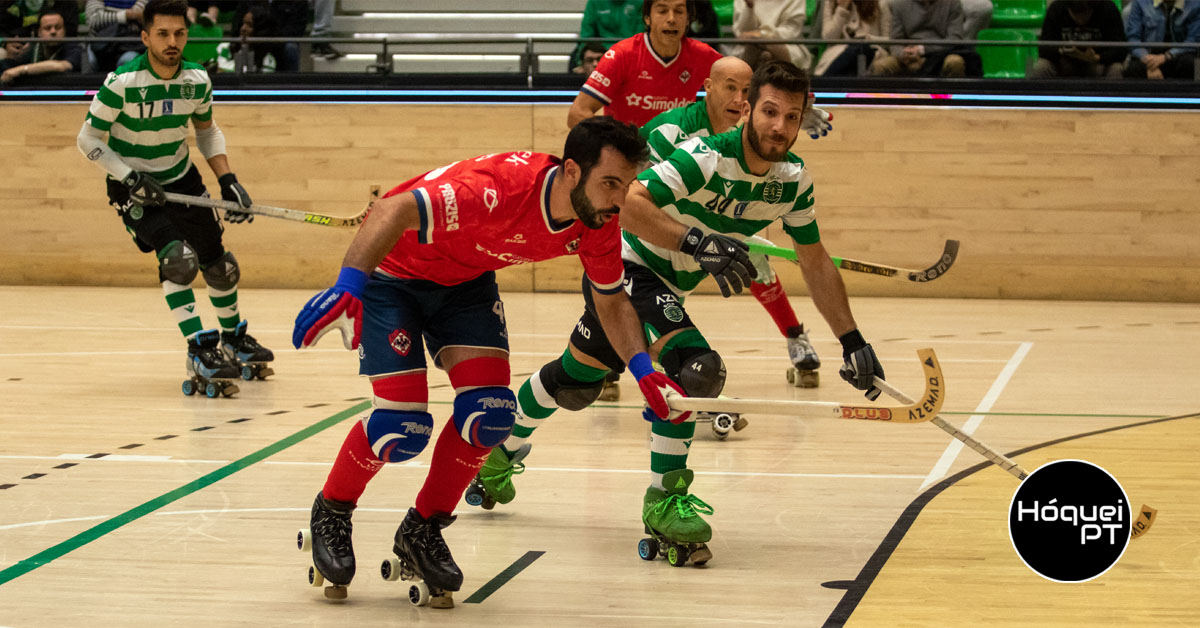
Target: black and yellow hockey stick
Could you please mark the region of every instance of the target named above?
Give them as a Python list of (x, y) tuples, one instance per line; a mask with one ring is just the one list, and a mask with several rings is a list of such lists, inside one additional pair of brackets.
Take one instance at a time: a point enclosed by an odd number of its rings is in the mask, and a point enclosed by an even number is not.
[(237, 203), (230, 201), (166, 192), (167, 202), (198, 206), (272, 217), (329, 227), (356, 227), (364, 221), (373, 203), (379, 196), (380, 188), (377, 184), (370, 188), (371, 198), (366, 208), (356, 215), (349, 217), (334, 217), (292, 209), (253, 204), (248, 208), (243, 208)]

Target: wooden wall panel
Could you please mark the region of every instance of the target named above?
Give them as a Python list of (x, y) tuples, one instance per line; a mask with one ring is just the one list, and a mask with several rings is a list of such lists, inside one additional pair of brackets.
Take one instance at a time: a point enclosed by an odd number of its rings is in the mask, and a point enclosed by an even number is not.
[[(960, 110), (928, 108), (836, 108), (834, 133), (816, 142), (802, 135), (795, 148), (813, 173), (823, 240), (831, 254), (908, 267), (924, 267), (934, 260), (946, 238), (963, 240), (959, 262), (951, 273), (931, 284), (918, 285), (844, 273), (851, 295), (981, 297), (1200, 301), (1200, 120), (1195, 113), (1155, 111)], [(558, 153), (566, 136), (566, 106), (219, 104), (216, 115), (228, 138), (231, 163), (257, 202), (344, 215), (360, 209), (371, 183), (389, 188), (412, 176), (455, 160), (489, 152), (523, 149)], [(156, 280), (151, 257), (137, 254), (105, 200), (102, 174), (79, 154), (73, 142), (87, 107), (77, 104), (0, 106), (0, 218), (8, 227), (0, 252), (0, 283), (31, 284), (150, 285)], [(229, 226), (226, 241), (244, 265), (245, 286), (320, 287), (331, 281), (352, 234), (260, 217), (254, 224)], [(509, 290), (576, 291), (581, 269), (574, 258), (502, 271), (502, 286)], [(791, 295), (805, 294), (797, 268), (781, 262), (776, 265)], [(773, 226), (765, 235), (786, 245), (781, 230)], [(216, 182), (202, 165), (211, 190)]]

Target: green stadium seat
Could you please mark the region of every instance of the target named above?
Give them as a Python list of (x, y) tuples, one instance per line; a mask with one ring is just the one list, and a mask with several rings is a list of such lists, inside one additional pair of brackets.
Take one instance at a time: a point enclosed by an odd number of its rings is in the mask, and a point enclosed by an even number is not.
[(192, 24), (189, 28), (188, 36), (189, 40), (183, 51), (183, 58), (196, 63), (205, 64), (216, 59), (218, 54), (218, 43), (198, 43), (190, 40), (197, 38), (219, 38), (224, 36), (223, 28), (219, 25), (205, 27), (198, 24)]
[(718, 18), (718, 22), (725, 27), (731, 27), (733, 22), (734, 4), (734, 0), (712, 0), (712, 6)]
[(1046, 0), (993, 0), (994, 9), (991, 24), (992, 28), (1040, 28), (1045, 15), (1046, 5)]
[[(1026, 74), (1026, 64), (1030, 54), (1031, 47), (1005, 46), (985, 46), (981, 45), (976, 47), (982, 59), (984, 78), (1024, 78)], [(1030, 41), (1036, 39), (1036, 34), (1031, 39), (1026, 31), (1015, 29), (989, 28), (979, 32), (977, 39), (981, 41)]]

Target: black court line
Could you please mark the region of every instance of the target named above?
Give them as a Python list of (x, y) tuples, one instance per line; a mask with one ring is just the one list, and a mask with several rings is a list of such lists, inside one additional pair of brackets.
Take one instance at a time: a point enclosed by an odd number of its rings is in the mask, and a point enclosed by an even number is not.
[(22, 378), (10, 378), (6, 381), (22, 381)]
[(0, 484), (0, 490), (3, 490), (11, 488), (17, 486), (17, 484), (13, 484), (9, 483), (10, 484)]
[(21, 478), (22, 479), (36, 479), (42, 477), (43, 477), (47, 474), (44, 473), (35, 473), (28, 475)]
[(329, 405), (330, 404), (324, 403), (315, 403), (317, 404), (313, 404), (305, 406), (303, 407), (307, 408), (314, 408), (321, 407)]
[(141, 443), (133, 443), (119, 447), (124, 450), (132, 449), (143, 446)]
[[(850, 581), (833, 581), (822, 584), (825, 588), (845, 589), (846, 593), (825, 622), (822, 628), (837, 628), (845, 624), (922, 510), (935, 497), (961, 480), (994, 465), (990, 462), (982, 462), (945, 479), (928, 489), (909, 504), (854, 580)], [(1176, 420), (1200, 417), (1199, 412), (1190, 414), (1154, 419), (1072, 435), (1019, 449), (1005, 454), (1011, 458), (1036, 450), (1070, 441), (1115, 431)]]
[(545, 553), (544, 551), (528, 551), (511, 565), (464, 600), (463, 603), (479, 604), (501, 587), (508, 582)]
[(190, 431), (197, 432), (204, 431), (214, 429), (213, 426), (202, 426), (200, 427), (194, 428)]
[(250, 421), (253, 419), (246, 417), (242, 417), (244, 418), (240, 418), (227, 421), (227, 423), (240, 423)]
[(96, 453), (85, 457), (88, 459), (98, 459), (110, 455), (107, 453)]
[(78, 463), (65, 463), (52, 467), (55, 469), (65, 469), (70, 468), (74, 466), (77, 466)]
[(157, 437), (153, 440), (168, 440), (174, 438), (175, 438), (179, 435), (170, 434), (169, 434), (158, 437)]
[(275, 411), (266, 413), (268, 415), (279, 415), (284, 414), (290, 412), (289, 410), (277, 410), (279, 411)]

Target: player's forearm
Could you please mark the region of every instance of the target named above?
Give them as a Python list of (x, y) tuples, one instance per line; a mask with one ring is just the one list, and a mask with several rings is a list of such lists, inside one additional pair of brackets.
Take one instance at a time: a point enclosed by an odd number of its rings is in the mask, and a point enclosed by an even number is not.
[(645, 186), (635, 181), (631, 186), (625, 202), (621, 209), (620, 220), (623, 229), (654, 245), (672, 250), (678, 250), (688, 227), (677, 221), (656, 205)]
[(623, 290), (613, 294), (601, 294), (593, 290), (593, 301), (598, 318), (613, 348), (622, 360), (627, 363), (636, 354), (647, 350), (638, 316), (627, 295)]
[(815, 305), (835, 335), (839, 337), (857, 328), (849, 304), (845, 287), (840, 275), (823, 246), (819, 242), (815, 244), (795, 247), (804, 277)]
[(372, 272), (396, 244), (406, 231), (419, 228), (420, 221), (415, 200), (412, 194), (403, 194), (379, 200), (375, 202), (368, 217), (362, 225), (351, 244), (343, 261), (343, 266), (356, 268), (367, 273)]
[(206, 160), (215, 176), (220, 177), (231, 172), (232, 172), (228, 162), (227, 155), (223, 154), (211, 156)]
[(104, 141), (105, 133), (96, 129), (89, 123), (85, 121), (77, 138), (77, 146), (82, 154), (117, 180), (123, 180), (133, 171)]
[(603, 103), (595, 98), (581, 92), (577, 95), (570, 108), (568, 115), (567, 129), (574, 128), (578, 123), (585, 119), (596, 116), (596, 112), (603, 108)]

